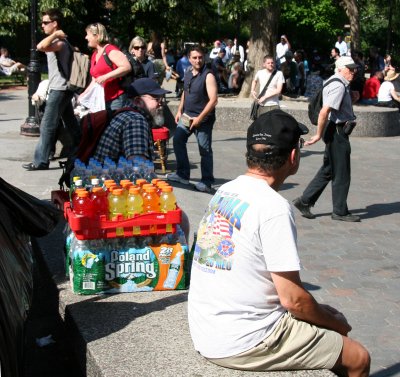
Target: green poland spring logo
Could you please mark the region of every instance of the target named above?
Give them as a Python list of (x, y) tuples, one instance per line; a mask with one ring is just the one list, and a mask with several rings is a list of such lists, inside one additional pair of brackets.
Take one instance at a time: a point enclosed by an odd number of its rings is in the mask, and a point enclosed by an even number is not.
[(132, 292), (135, 291), (151, 291), (156, 286), (159, 274), (159, 264), (157, 258), (149, 246), (142, 249), (130, 248), (122, 251), (112, 250), (110, 254), (110, 262), (105, 265), (105, 278), (111, 287), (118, 291)]

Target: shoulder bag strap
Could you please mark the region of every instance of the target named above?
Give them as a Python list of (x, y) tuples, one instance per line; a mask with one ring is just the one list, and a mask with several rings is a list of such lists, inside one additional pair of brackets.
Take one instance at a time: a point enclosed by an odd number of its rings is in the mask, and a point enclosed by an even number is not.
[(259, 100), (265, 93), (268, 87), (277, 71), (275, 70), (274, 70), (269, 78), (268, 82), (266, 84), (263, 89), (260, 93), (258, 97)]

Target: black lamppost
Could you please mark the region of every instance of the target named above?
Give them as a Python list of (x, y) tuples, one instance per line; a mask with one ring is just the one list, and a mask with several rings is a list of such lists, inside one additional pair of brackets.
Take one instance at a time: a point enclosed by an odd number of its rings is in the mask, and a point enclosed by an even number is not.
[(40, 131), (35, 107), (31, 101), (32, 95), (36, 92), (41, 78), (40, 71), (40, 63), (38, 59), (38, 55), (36, 49), (37, 11), (37, 0), (31, 0), (31, 38), (30, 61), (28, 67), (28, 106), (29, 114), (25, 121), (25, 123), (21, 125), (20, 130), (20, 135), (31, 136), (40, 136)]

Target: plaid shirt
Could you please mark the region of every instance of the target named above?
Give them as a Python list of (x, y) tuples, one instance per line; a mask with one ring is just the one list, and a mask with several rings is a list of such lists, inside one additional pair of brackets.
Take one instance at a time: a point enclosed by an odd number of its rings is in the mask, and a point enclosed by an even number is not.
[(135, 111), (125, 111), (115, 116), (106, 129), (101, 137), (94, 156), (97, 160), (103, 162), (106, 156), (117, 162), (120, 156), (124, 156), (128, 159), (136, 155), (141, 155), (146, 157), (147, 159), (152, 160), (153, 150), (153, 141), (151, 129), (146, 119), (142, 114)]

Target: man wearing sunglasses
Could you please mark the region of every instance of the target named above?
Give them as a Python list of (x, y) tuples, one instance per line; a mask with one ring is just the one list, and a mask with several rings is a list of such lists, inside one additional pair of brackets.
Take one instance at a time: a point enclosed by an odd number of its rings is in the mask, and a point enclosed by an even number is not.
[(62, 119), (65, 131), (66, 139), (70, 145), (64, 144), (64, 148), (72, 151), (79, 143), (80, 135), (80, 129), (74, 114), (71, 100), (73, 96), (72, 92), (67, 90), (67, 82), (71, 68), (70, 64), (72, 51), (65, 40), (67, 35), (61, 30), (63, 18), (62, 13), (57, 9), (50, 9), (42, 13), (42, 29), (47, 36), (37, 45), (37, 50), (46, 53), (47, 57), (49, 82), (48, 97), (45, 110), (40, 127), (40, 138), (35, 150), (33, 162), (22, 165), (27, 171), (44, 170), (49, 169), (49, 157), (56, 140), (58, 127), (60, 119)]
[(161, 88), (157, 82), (149, 78), (141, 78), (134, 81), (128, 89), (127, 93), (128, 99), (123, 109), (124, 111), (117, 114), (113, 117), (100, 139), (93, 157), (102, 162), (108, 157), (117, 162), (119, 157), (123, 156), (128, 159), (132, 159), (136, 156), (141, 156), (152, 161), (154, 148), (151, 129), (154, 123), (158, 112), (162, 110), (162, 105), (165, 94), (172, 93)]
[(297, 236), (293, 210), (289, 202), (277, 192), (288, 176), (296, 174), (300, 163), (301, 137), (304, 133), (303, 128), (292, 116), (279, 109), (275, 109), (261, 115), (247, 130), (246, 173), (221, 186), (210, 202), (200, 223), (193, 261), (188, 302), (188, 314), (190, 333), (196, 350), (212, 363), (228, 368), (255, 371), (267, 371), (329, 368), (339, 372), (344, 369), (352, 376), (368, 376), (370, 358), (365, 347), (346, 336), (352, 330), (343, 314), (328, 305), (319, 304), (304, 287), (299, 274), (300, 264), (297, 248)]
[(356, 123), (352, 105), (352, 98), (349, 84), (354, 78), (357, 66), (351, 57), (343, 56), (336, 60), (336, 73), (329, 79), (323, 90), (323, 105), (319, 114), (316, 134), (304, 145), (311, 145), (317, 142), (322, 138), (326, 145), (322, 166), (301, 196), (293, 201), (294, 206), (300, 211), (303, 216), (309, 219), (314, 219), (315, 215), (309, 210), (316, 202), (329, 182), (332, 181), (332, 193), (333, 211), (331, 216), (333, 220), (352, 222), (360, 222), (360, 217), (350, 213), (347, 206), (347, 199), (350, 186), (350, 157), (351, 149), (349, 136)]

